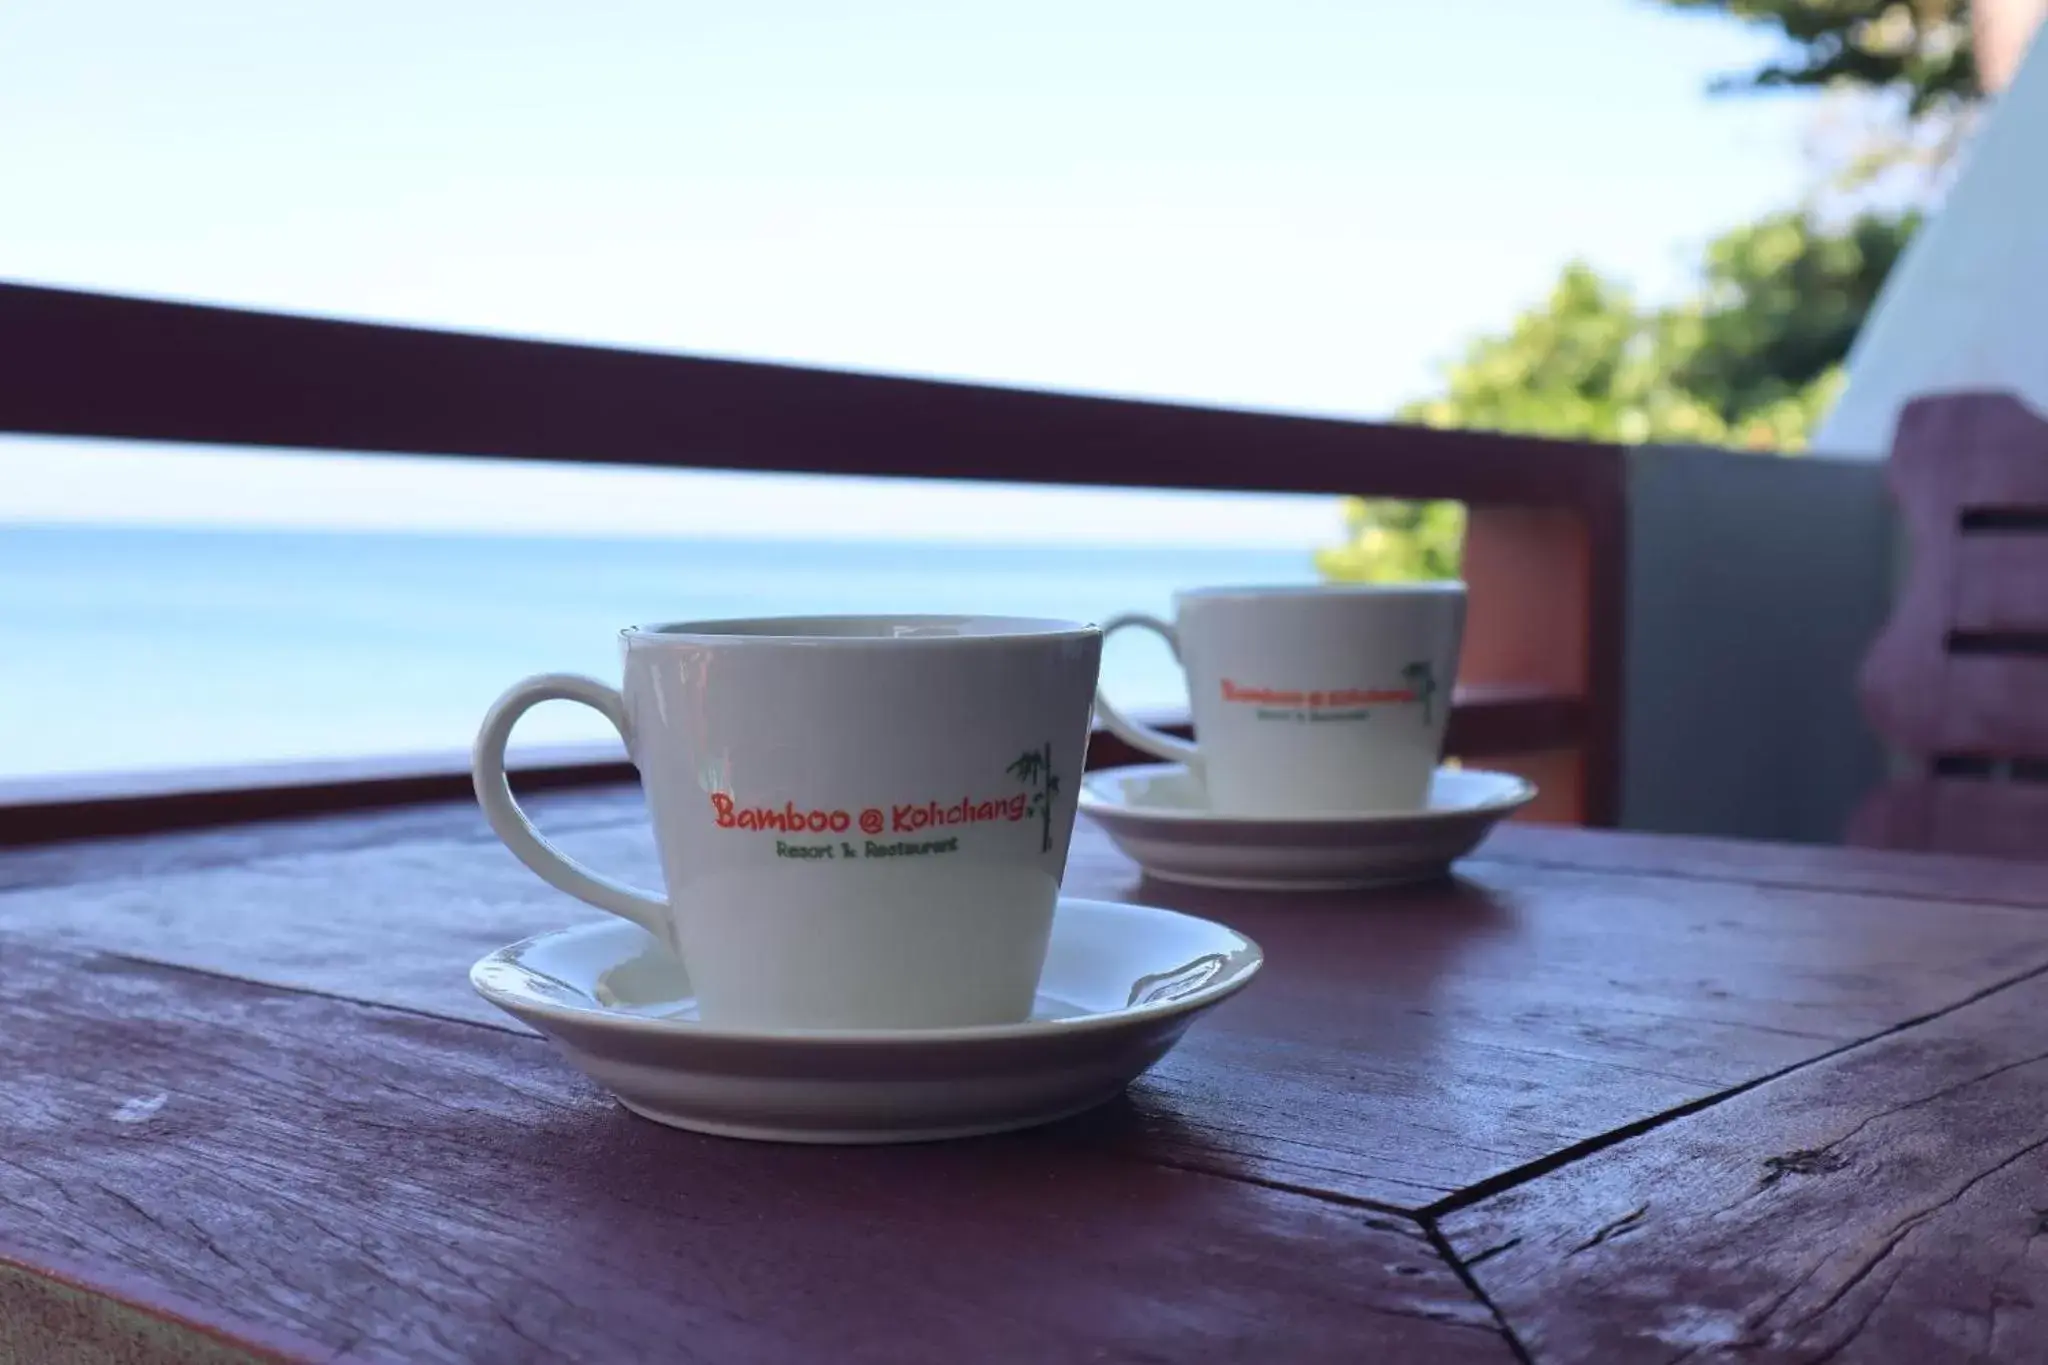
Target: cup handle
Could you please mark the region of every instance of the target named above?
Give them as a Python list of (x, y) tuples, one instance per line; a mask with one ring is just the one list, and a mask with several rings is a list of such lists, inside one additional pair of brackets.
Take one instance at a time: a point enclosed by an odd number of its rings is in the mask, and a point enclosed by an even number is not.
[(590, 678), (566, 674), (545, 674), (527, 678), (507, 690), (488, 710), (472, 749), (474, 788), (489, 825), (515, 856), (547, 883), (594, 906), (630, 920), (666, 942), (668, 932), (668, 903), (587, 869), (552, 846), (525, 815), (511, 791), (505, 767), (506, 746), (514, 726), (527, 710), (546, 700), (577, 701), (602, 713), (631, 748), (623, 699), (616, 689)]
[[(1196, 744), (1134, 722), (1118, 711), (1098, 686), (1095, 699), (1095, 710), (1107, 729), (1133, 747), (1161, 758), (1199, 768), (1202, 758)], [(1105, 643), (1114, 632), (1126, 626), (1150, 630), (1164, 640), (1179, 661), (1180, 651), (1177, 633), (1172, 625), (1144, 613), (1126, 613), (1108, 619), (1100, 628)]]

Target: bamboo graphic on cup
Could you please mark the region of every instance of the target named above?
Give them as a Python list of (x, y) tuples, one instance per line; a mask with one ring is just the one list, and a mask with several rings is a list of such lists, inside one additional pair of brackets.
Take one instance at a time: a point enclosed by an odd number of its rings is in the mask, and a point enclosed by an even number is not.
[(1432, 665), (1426, 661), (1415, 661), (1402, 668), (1402, 675), (1415, 693), (1423, 708), (1423, 719), (1425, 724), (1433, 723), (1434, 698), (1438, 689)]
[(1034, 790), (1026, 814), (1039, 814), (1042, 822), (1042, 852), (1049, 852), (1053, 845), (1051, 834), (1054, 799), (1059, 790), (1059, 778), (1053, 770), (1051, 745), (1047, 741), (1041, 750), (1027, 750), (1005, 769)]

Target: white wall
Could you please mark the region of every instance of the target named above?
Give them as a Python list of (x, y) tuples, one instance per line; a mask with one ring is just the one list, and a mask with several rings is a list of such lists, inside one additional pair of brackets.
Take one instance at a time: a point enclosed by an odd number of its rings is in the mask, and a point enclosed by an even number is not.
[(1887, 455), (1899, 408), (1916, 394), (1959, 389), (2006, 389), (2017, 393), (2037, 408), (2048, 410), (2048, 42), (2036, 42), (1968, 148), (1966, 159), (1939, 212), (1915, 238), (1894, 268), (1848, 359), (1848, 389), (1816, 433), (1815, 447), (1848, 458), (1882, 460)]

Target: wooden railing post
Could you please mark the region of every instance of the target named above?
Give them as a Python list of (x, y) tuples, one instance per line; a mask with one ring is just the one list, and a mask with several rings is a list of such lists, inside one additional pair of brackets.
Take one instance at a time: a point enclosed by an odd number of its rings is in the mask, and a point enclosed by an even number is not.
[(1488, 757), (1489, 766), (1510, 768), (1537, 782), (1543, 796), (1525, 812), (1529, 819), (1612, 824), (1618, 804), (1614, 769), (1618, 755), (1622, 554), (1618, 503), (1579, 508), (1473, 507), (1469, 513), (1463, 572), (1470, 594), (1467, 636), (1459, 683), (1478, 697), (1526, 692), (1579, 699), (1583, 720), (1578, 741), (1567, 747)]

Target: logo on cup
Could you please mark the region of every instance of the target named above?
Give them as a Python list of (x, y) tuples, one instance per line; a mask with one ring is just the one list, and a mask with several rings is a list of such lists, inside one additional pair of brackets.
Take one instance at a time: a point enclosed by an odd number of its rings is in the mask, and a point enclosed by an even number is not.
[(1246, 685), (1229, 678), (1219, 680), (1221, 700), (1228, 705), (1255, 707), (1258, 720), (1297, 722), (1364, 721), (1370, 718), (1372, 706), (1420, 704), (1425, 724), (1432, 723), (1438, 686), (1432, 666), (1426, 661), (1414, 661), (1401, 668), (1402, 686), (1354, 687), (1315, 690)]
[[(1022, 754), (1004, 769), (1027, 787), (1023, 792), (930, 799), (862, 808), (858, 813), (842, 808), (807, 808), (787, 799), (778, 804), (742, 805), (729, 791), (709, 793), (713, 825), (720, 830), (805, 835), (846, 834), (857, 824), (862, 835), (915, 834), (937, 829), (986, 824), (1013, 824), (1033, 820), (1039, 827), (1041, 853), (1053, 850), (1052, 823), (1061, 780), (1053, 767), (1052, 745), (1047, 742)], [(830, 843), (799, 847), (776, 840), (779, 856), (846, 859), (957, 851), (958, 837), (920, 844), (840, 841), (836, 848)]]

